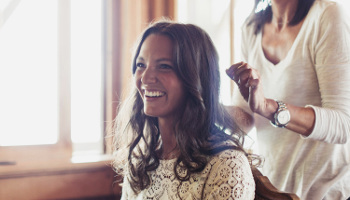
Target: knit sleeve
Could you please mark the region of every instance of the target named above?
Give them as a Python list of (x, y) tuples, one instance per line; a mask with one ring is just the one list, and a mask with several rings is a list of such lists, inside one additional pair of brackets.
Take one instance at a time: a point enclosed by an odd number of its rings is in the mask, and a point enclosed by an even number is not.
[(221, 200), (232, 199), (243, 199), (245, 200), (254, 199), (255, 193), (255, 184), (249, 163), (245, 155), (241, 152), (233, 150), (228, 150), (221, 153), (220, 157), (216, 157), (210, 162), (211, 168), (207, 180), (205, 183), (203, 199)]
[(315, 112), (316, 118), (314, 129), (308, 138), (324, 141), (330, 143), (346, 143), (350, 138), (350, 25), (348, 17), (338, 4), (333, 4), (327, 8), (320, 19), (319, 30), (317, 40), (317, 44), (315, 47), (315, 66), (319, 84), (319, 88), (322, 100), (322, 107), (310, 106)]

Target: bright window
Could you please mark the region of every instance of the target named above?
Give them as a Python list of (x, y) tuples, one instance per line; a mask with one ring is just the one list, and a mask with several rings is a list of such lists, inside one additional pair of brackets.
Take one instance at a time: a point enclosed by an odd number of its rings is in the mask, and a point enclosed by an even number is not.
[(52, 144), (57, 142), (58, 134), (57, 69), (57, 2), (44, 0), (32, 0), (30, 1), (7, 1), (7, 4), (1, 4), (0, 11), (0, 19), (3, 19), (0, 25), (0, 90), (1, 94), (0, 103), (0, 146), (17, 145)]
[[(103, 149), (103, 125), (102, 60), (102, 0), (78, 0), (70, 1), (48, 0), (0, 0), (0, 90), (2, 98), (0, 98), (0, 146), (10, 146), (56, 144), (63, 135), (72, 137), (67, 139), (72, 141), (74, 150), (86, 149), (101, 153)], [(67, 104), (64, 108), (60, 106), (63, 100)], [(61, 67), (69, 69), (62, 71)]]

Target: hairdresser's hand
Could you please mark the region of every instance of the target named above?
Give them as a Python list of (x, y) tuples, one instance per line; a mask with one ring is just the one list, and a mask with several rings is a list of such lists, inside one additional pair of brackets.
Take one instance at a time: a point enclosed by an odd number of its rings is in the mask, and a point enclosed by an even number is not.
[(239, 89), (241, 94), (248, 103), (252, 111), (265, 117), (270, 118), (271, 113), (267, 109), (267, 100), (264, 96), (259, 72), (251, 67), (247, 63), (241, 62), (233, 65), (226, 70), (227, 75), (236, 83)]

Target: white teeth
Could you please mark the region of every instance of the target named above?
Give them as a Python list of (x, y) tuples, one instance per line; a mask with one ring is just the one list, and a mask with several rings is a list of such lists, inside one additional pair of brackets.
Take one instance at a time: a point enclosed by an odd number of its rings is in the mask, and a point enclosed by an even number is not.
[(145, 90), (145, 96), (152, 97), (159, 97), (164, 95), (165, 93), (164, 92), (156, 91), (149, 91)]

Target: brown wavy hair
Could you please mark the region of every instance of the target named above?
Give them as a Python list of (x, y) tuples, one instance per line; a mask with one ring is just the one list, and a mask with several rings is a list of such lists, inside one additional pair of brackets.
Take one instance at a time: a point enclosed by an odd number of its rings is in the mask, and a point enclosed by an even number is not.
[[(174, 170), (177, 178), (182, 181), (187, 180), (191, 174), (202, 171), (208, 162), (209, 157), (227, 149), (236, 149), (244, 152), (242, 147), (244, 133), (240, 130), (236, 124), (219, 101), (220, 85), (220, 75), (218, 61), (219, 60), (217, 52), (210, 38), (206, 32), (197, 26), (190, 24), (183, 24), (166, 21), (162, 21), (151, 24), (143, 33), (138, 44), (133, 58), (132, 69), (134, 75), (136, 68), (136, 59), (140, 51), (141, 46), (147, 37), (152, 34), (159, 34), (167, 36), (173, 41), (174, 47), (174, 69), (177, 75), (182, 82), (187, 93), (188, 97), (184, 107), (182, 115), (176, 123), (175, 129), (176, 141), (181, 154), (177, 159)], [(159, 165), (159, 158), (156, 152), (161, 146), (161, 139), (159, 131), (157, 118), (145, 115), (143, 108), (143, 101), (136, 88), (134, 87), (129, 98), (121, 108), (116, 119), (115, 140), (115, 158), (114, 167), (119, 172), (125, 172), (129, 173), (129, 181), (133, 190), (137, 193), (148, 187), (151, 182), (148, 172), (155, 170)], [(182, 176), (177, 172), (177, 166), (186, 170), (186, 175)], [(226, 145), (219, 145), (226, 141), (233, 141)]]

